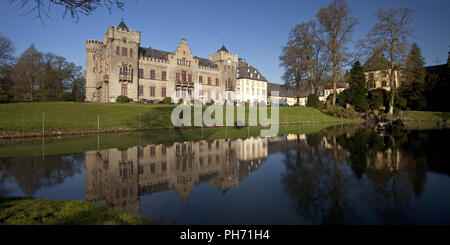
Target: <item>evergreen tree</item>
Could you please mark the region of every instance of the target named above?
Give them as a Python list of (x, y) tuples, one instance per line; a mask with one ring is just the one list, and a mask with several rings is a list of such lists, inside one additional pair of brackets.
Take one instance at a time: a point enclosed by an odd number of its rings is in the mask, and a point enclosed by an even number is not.
[(363, 112), (367, 111), (369, 107), (368, 103), (367, 94), (366, 80), (364, 72), (362, 67), (359, 61), (356, 61), (351, 69), (348, 82), (349, 82), (349, 89), (350, 103), (354, 106), (357, 111), (361, 111)]
[(407, 100), (407, 107), (411, 109), (420, 110), (426, 108), (425, 83), (426, 71), (424, 67), (425, 62), (420, 48), (416, 43), (412, 43), (411, 49), (407, 57), (406, 63), (405, 65), (404, 82), (402, 86), (401, 91), (402, 96)]

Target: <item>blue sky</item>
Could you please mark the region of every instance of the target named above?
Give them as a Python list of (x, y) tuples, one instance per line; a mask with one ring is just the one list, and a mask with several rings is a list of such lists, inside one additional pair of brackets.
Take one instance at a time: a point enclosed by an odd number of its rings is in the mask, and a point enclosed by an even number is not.
[[(124, 11), (115, 11), (110, 15), (105, 9), (99, 9), (90, 16), (81, 16), (78, 23), (68, 17), (62, 19), (62, 10), (57, 7), (51, 9), (51, 17), (45, 20), (45, 26), (38, 20), (23, 15), (25, 11), (18, 11), (6, 1), (0, 3), (0, 34), (8, 37), (15, 43), (17, 57), (33, 42), (40, 51), (56, 53), (79, 65), (85, 66), (85, 39), (103, 39), (103, 35), (109, 25), (118, 25), (122, 17), (130, 29), (142, 31), (141, 46), (171, 51), (175, 50), (181, 38), (186, 38), (194, 55), (207, 58), (221, 46), (223, 39), (229, 51), (235, 53), (260, 70), (270, 82), (282, 83), (281, 76), (284, 69), (278, 65), (282, 46), (286, 43), (290, 29), (297, 24), (314, 19), (319, 8), (327, 6), (332, 0), (305, 0), (290, 1), (286, 0), (268, 1), (261, 0), (221, 1), (174, 1), (170, 0), (160, 1), (128, 0)], [(419, 43), (428, 66), (446, 62), (450, 43), (450, 0), (381, 0), (375, 1), (359, 0), (346, 0), (360, 22), (352, 36), (354, 42), (348, 46), (353, 47), (357, 40), (364, 37), (375, 22), (373, 13), (380, 8), (392, 8), (409, 7), (415, 10), (412, 26), (415, 31), (412, 41)]]

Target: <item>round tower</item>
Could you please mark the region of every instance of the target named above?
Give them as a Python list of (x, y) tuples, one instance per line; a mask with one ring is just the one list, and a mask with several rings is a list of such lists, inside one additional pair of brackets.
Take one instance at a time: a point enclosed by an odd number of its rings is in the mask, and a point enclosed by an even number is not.
[(99, 70), (98, 69), (100, 57), (102, 53), (103, 45), (103, 41), (93, 40), (87, 40), (86, 43), (86, 89), (85, 93), (86, 93), (85, 101), (89, 101), (89, 102), (98, 100), (97, 95), (97, 84), (99, 80), (98, 74)]

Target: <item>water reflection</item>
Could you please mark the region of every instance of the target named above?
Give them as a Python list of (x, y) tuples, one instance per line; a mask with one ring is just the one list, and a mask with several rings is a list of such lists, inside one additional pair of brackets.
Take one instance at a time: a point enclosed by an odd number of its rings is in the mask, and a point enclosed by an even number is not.
[(95, 202), (103, 201), (107, 207), (113, 210), (119, 210), (134, 213), (140, 213), (139, 195), (147, 195), (168, 190), (175, 190), (182, 202), (186, 203), (193, 188), (196, 184), (209, 181), (211, 185), (223, 192), (238, 185), (239, 181), (258, 168), (262, 161), (268, 154), (267, 138), (248, 138), (250, 139), (204, 141), (196, 142), (182, 142), (167, 146), (161, 144), (142, 147), (138, 146), (125, 149), (112, 149), (86, 152), (86, 200)]
[[(375, 131), (357, 126), (328, 128), (312, 134), (291, 134), (270, 138), (253, 137), (245, 139), (220, 139), (129, 147), (90, 151), (82, 153), (38, 157), (0, 158), (0, 196), (16, 195), (18, 188), (26, 196), (36, 196), (39, 189), (48, 189), (46, 198), (68, 198), (53, 190), (74, 176), (82, 175), (84, 185), (73, 187), (81, 189), (85, 200), (102, 204), (108, 209), (140, 214), (146, 213), (144, 209), (150, 209), (149, 213), (173, 222), (188, 223), (214, 223), (315, 224), (396, 224), (441, 223), (450, 224), (450, 198), (446, 198), (450, 190), (450, 166), (446, 164), (447, 148), (444, 142), (450, 135), (449, 130), (429, 131), (411, 131), (397, 136), (381, 135)], [(161, 209), (151, 209), (156, 206), (166, 208), (171, 212), (192, 207), (188, 212), (171, 216)], [(204, 182), (224, 195), (217, 197), (206, 188), (196, 188)], [(159, 192), (177, 196), (176, 204), (158, 196)], [(199, 190), (196, 200), (192, 200), (193, 189)], [(203, 215), (206, 211), (214, 213), (214, 219)], [(152, 201), (141, 196), (153, 196)], [(273, 212), (278, 214), (273, 216), (267, 214)]]

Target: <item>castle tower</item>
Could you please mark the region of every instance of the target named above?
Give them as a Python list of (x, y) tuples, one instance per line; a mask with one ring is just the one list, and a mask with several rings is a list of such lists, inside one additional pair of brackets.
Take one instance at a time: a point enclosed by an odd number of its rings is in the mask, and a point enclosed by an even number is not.
[(86, 94), (85, 101), (93, 102), (94, 101), (98, 101), (97, 92), (97, 87), (99, 80), (99, 61), (102, 54), (103, 42), (96, 40), (87, 40), (85, 45), (86, 47)]
[(106, 102), (115, 102), (116, 98), (121, 95), (125, 95), (135, 101), (139, 101), (139, 95), (138, 91), (139, 85), (138, 74), (139, 68), (138, 59), (141, 34), (139, 31), (131, 31), (123, 21), (116, 27), (110, 25), (104, 36), (104, 41), (106, 53), (105, 66), (105, 74), (107, 74), (107, 80), (104, 86), (107, 88), (107, 92), (108, 94)]
[(216, 64), (221, 70), (221, 84), (222, 94), (224, 94), (226, 99), (232, 99), (230, 92), (233, 91), (236, 83), (236, 73), (238, 58), (237, 54), (230, 53), (223, 44), (222, 47), (215, 53), (210, 56), (210, 60)]

